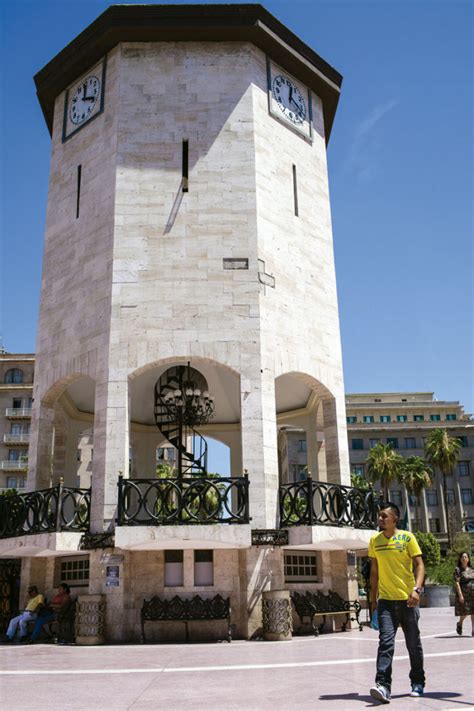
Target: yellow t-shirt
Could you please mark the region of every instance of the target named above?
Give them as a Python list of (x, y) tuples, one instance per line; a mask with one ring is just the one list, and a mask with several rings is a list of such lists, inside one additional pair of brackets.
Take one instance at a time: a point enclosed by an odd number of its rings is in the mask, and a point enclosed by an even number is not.
[(375, 535), (370, 539), (368, 556), (377, 560), (378, 568), (378, 593), (380, 599), (393, 600), (407, 600), (415, 585), (412, 558), (421, 555), (421, 550), (415, 537), (412, 533), (401, 530), (396, 530), (392, 537), (388, 538), (381, 532)]
[(39, 594), (32, 598), (30, 599), (27, 604), (25, 609), (28, 611), (34, 612), (39, 605), (44, 603), (44, 599), (43, 595)]

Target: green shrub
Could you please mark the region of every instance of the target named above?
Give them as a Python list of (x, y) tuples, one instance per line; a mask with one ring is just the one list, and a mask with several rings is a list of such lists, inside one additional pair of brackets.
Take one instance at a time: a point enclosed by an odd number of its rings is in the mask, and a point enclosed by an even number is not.
[(415, 536), (421, 548), (424, 562), (426, 567), (436, 567), (440, 564), (441, 556), (440, 546), (435, 536), (430, 532), (425, 532), (417, 531)]

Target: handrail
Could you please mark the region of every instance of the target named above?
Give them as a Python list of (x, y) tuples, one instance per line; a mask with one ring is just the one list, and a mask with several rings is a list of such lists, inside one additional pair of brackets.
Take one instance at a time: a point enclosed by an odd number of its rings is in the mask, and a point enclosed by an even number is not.
[(32, 411), (32, 407), (23, 407), (17, 408), (11, 407), (7, 407), (5, 413), (7, 417), (31, 417)]
[(9, 538), (24, 535), (47, 532), (72, 531), (89, 531), (91, 490), (72, 487), (66, 487), (61, 482), (58, 486), (47, 489), (23, 493), (11, 492), (0, 495), (0, 538)]
[(281, 485), (279, 489), (280, 519), (280, 527), (307, 525), (317, 525), (346, 526), (364, 529), (375, 529), (377, 520), (377, 500), (374, 492), (342, 485), (315, 481), (309, 476), (307, 480)]
[(118, 483), (118, 508), (117, 525), (173, 525), (231, 523), (241, 524), (249, 522), (249, 483), (247, 474), (241, 477), (217, 477), (208, 475), (177, 478), (139, 479), (125, 479), (120, 475)]

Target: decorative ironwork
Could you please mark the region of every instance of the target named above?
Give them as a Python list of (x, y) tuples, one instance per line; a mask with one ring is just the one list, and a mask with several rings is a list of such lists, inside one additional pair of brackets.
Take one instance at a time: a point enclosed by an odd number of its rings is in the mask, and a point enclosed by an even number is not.
[(0, 633), (5, 633), (9, 622), (14, 613), (19, 609), (19, 597), (21, 566), (21, 559), (4, 559), (0, 561)]
[(252, 545), (257, 546), (284, 546), (289, 544), (289, 538), (288, 531), (283, 529), (254, 529), (252, 532)]
[(6, 538), (46, 532), (73, 531), (85, 531), (89, 530), (90, 514), (90, 489), (83, 489), (66, 487), (61, 482), (57, 487), (25, 493), (9, 492), (0, 496), (0, 538)]
[(119, 476), (118, 512), (117, 525), (172, 525), (230, 523), (244, 524), (249, 522), (248, 478), (245, 474), (243, 477), (222, 477), (214, 476), (200, 477), (150, 479), (124, 479)]
[(188, 621), (222, 620), (226, 619), (228, 623), (228, 632), (227, 641), (232, 642), (231, 607), (230, 598), (224, 598), (219, 594), (209, 599), (204, 599), (197, 595), (190, 599), (186, 599), (176, 596), (168, 600), (155, 596), (149, 600), (145, 599), (141, 611), (142, 644), (146, 642), (144, 622), (155, 621), (165, 622), (170, 621), (183, 621), (186, 625), (186, 640), (189, 640)]
[(280, 526), (315, 525), (346, 526), (364, 529), (375, 529), (377, 520), (377, 502), (376, 497), (372, 491), (367, 491), (353, 487), (315, 481), (310, 476), (307, 480), (283, 485), (279, 488), (280, 514)]
[[(316, 636), (320, 634), (325, 626), (326, 616), (344, 615), (346, 620), (342, 622), (341, 630), (346, 632), (346, 627), (349, 621), (356, 621), (361, 632), (363, 629), (359, 619), (360, 612), (362, 608), (358, 600), (352, 601), (346, 601), (337, 593), (330, 590), (325, 594), (319, 590), (313, 592), (307, 591), (303, 594), (295, 591), (291, 593), (291, 599), (302, 625), (304, 617), (309, 617), (313, 631)], [(322, 622), (317, 625), (315, 621), (315, 617), (322, 617)], [(355, 617), (351, 617), (352, 610), (355, 614)]]
[(111, 548), (115, 548), (115, 541), (114, 534), (110, 532), (106, 532), (104, 533), (84, 533), (81, 537), (79, 547), (80, 550), (91, 550)]
[(289, 598), (278, 598), (266, 599), (262, 597), (262, 620), (264, 633), (289, 636), (293, 629), (291, 609), (291, 603)]
[(165, 437), (177, 449), (177, 474), (180, 479), (185, 473), (192, 474), (207, 474), (207, 444), (205, 440), (196, 430), (195, 426), (205, 424), (213, 417), (215, 408), (213, 399), (209, 394), (206, 380), (200, 372), (191, 367), (189, 361), (187, 366), (179, 365), (168, 369), (155, 384), (155, 403), (154, 407), (155, 421), (158, 428)]

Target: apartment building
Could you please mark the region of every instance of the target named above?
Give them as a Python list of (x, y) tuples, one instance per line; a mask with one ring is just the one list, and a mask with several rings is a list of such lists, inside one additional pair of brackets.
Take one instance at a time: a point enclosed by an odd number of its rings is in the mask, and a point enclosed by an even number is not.
[(32, 406), (32, 402), (34, 367), (35, 354), (11, 354), (4, 352), (0, 352), (0, 490), (15, 488), (22, 490), (25, 486), (28, 464), (28, 452)]
[[(448, 502), (454, 503), (454, 509), (458, 525), (469, 531), (474, 531), (474, 419), (464, 412), (463, 404), (457, 401), (442, 401), (436, 399), (433, 392), (400, 392), (396, 393), (367, 393), (346, 395), (346, 413), (351, 473), (366, 476), (366, 460), (370, 449), (379, 443), (389, 444), (402, 456), (424, 456), (424, 446), (427, 435), (436, 428), (446, 428), (451, 436), (459, 438), (462, 446), (454, 474), (447, 480)], [(390, 490), (390, 499), (401, 508), (405, 518), (407, 511), (410, 529), (434, 532), (442, 547), (446, 545), (446, 514), (442, 491), (441, 473), (435, 472), (433, 485), (422, 493), (418, 502), (399, 484), (393, 484)]]

